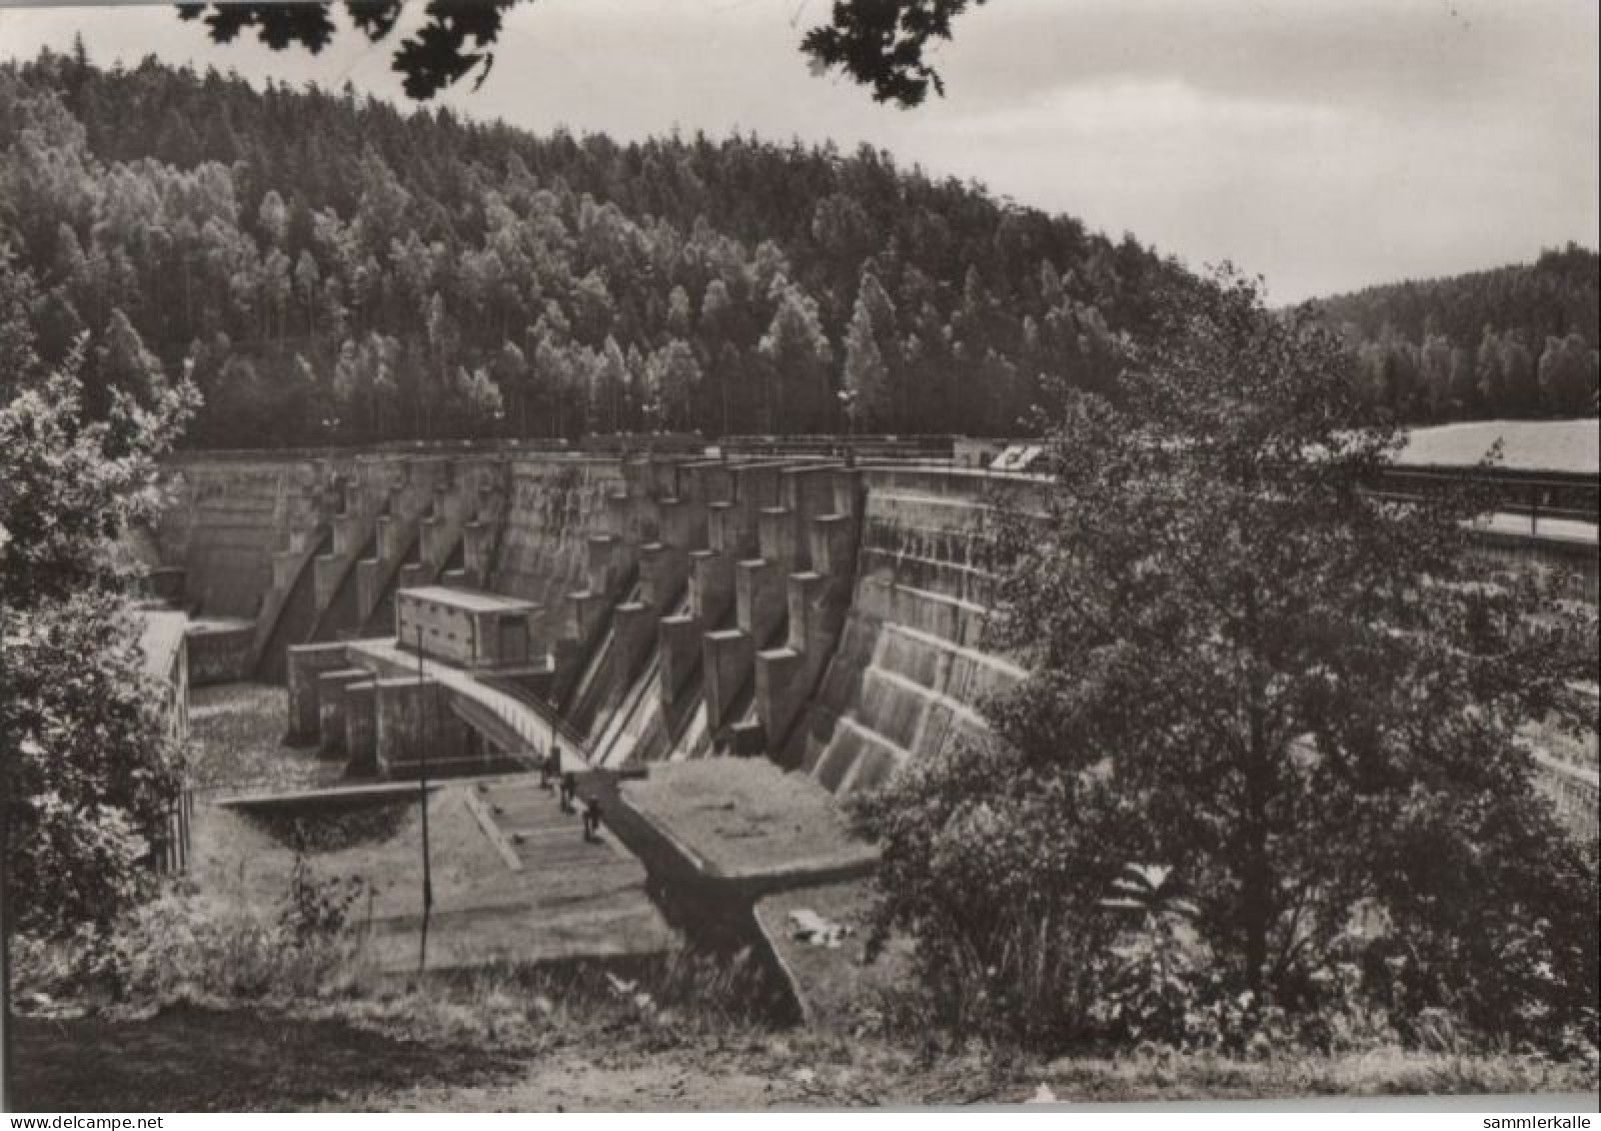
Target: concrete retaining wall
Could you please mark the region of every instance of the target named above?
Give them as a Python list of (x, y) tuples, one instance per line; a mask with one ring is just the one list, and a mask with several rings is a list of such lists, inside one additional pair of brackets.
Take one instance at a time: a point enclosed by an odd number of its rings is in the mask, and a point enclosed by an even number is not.
[(187, 632), (190, 679), (192, 686), (203, 686), (237, 681), (251, 677), (250, 662), (255, 630), (253, 621), (243, 620), (235, 622), (213, 623), (198, 622), (190, 625)]

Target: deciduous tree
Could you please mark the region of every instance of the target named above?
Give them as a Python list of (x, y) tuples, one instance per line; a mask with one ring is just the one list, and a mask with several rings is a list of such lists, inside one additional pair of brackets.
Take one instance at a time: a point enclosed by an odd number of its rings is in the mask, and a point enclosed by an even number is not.
[[(1319, 966), (1357, 952), (1402, 955), (1398, 1013), (1445, 1005), (1486, 1030), (1579, 1022), (1596, 989), (1595, 858), (1560, 829), (1531, 782), (1533, 765), (1518, 736), (1529, 722), (1556, 715), (1577, 729), (1590, 723), (1575, 681), (1594, 678), (1595, 611), (1567, 603), (1551, 576), (1481, 564), (1469, 524), (1484, 502), (1459, 493), (1395, 503), (1367, 491), (1397, 452), (1401, 433), (1362, 404), (1347, 347), (1301, 312), (1268, 312), (1252, 282), (1224, 272), (1211, 288), (1166, 297), (1162, 336), (1131, 351), (1117, 401), (1072, 393), (1049, 439), (1040, 490), (1000, 522), (996, 639), (1033, 673), (987, 709), (1014, 759), (988, 784), (958, 758), (949, 771), (974, 787), (948, 804), (989, 830), (1029, 829), (1042, 878), (1064, 858), (1082, 882), (1111, 883), (1110, 860), (1171, 864), (1197, 906), (1195, 926), (1222, 982), (1294, 1009), (1316, 1002)], [(972, 888), (942, 894), (926, 872), (989, 836), (927, 821), (920, 797), (942, 795), (938, 769), (928, 769), (874, 804), (868, 825), (885, 843), (884, 915), (934, 948), (982, 945), (974, 923), (1005, 921), (1013, 885), (996, 883), (994, 904)], [(983, 962), (1025, 976), (1020, 960), (1050, 952), (1008, 935), (1013, 950), (985, 950)], [(1362, 905), (1385, 925), (1365, 941), (1350, 933)], [(1035, 822), (1030, 794), (1051, 798), (1060, 822)]]
[(191, 385), (158, 389), (152, 402), (141, 404), (113, 389), (103, 418), (87, 418), (76, 373), (82, 351), (73, 351), (62, 370), (9, 389), (0, 417), (0, 732), (6, 745), (0, 761), (0, 809), (3, 813), (7, 877), (7, 928), (47, 936), (108, 920), (142, 892), (150, 877), (144, 861), (178, 787), (182, 752), (173, 745), (158, 706), (162, 695), (144, 675), (138, 635), (124, 608), (130, 578), (112, 544), (129, 522), (149, 514), (154, 503), (154, 457), (167, 448), (195, 404)]

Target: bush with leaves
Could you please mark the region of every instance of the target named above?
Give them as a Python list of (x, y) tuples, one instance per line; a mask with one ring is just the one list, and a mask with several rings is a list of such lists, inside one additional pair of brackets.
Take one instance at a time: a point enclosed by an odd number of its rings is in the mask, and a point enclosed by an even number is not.
[(880, 946), (892, 930), (915, 936), (919, 979), (943, 1023), (963, 1032), (1048, 1044), (1082, 1037), (1100, 987), (1116, 925), (1099, 903), (1122, 862), (1115, 843), (1097, 832), (1115, 822), (1110, 799), (1095, 777), (1070, 778), (1037, 774), (1008, 748), (963, 744), (908, 767), (884, 789), (855, 799), (853, 815), (861, 830), (881, 846), (870, 951)]
[(276, 908), (241, 908), (222, 904), (180, 884), (154, 899), (127, 909), (110, 924), (85, 924), (53, 937), (21, 936), (13, 956), (12, 994), (18, 999), (46, 998), (76, 1006), (145, 1012), (179, 1001), (223, 1006), (246, 1001), (305, 999), (355, 987), (360, 968), (357, 958), (362, 938), (350, 913), (366, 888), (356, 879), (317, 877), (303, 857), (299, 858), (283, 899)]
[(367, 889), (362, 880), (353, 877), (321, 879), (315, 875), (304, 853), (297, 853), (292, 867), (289, 893), (279, 919), (279, 933), (288, 941), (301, 948), (344, 932), (350, 924), (350, 913)]
[[(136, 626), (125, 610), (131, 579), (113, 547), (120, 530), (154, 504), (155, 457), (167, 448), (196, 403), (192, 387), (156, 388), (144, 404), (113, 390), (106, 419), (86, 421), (76, 372), (84, 350), (81, 341), (60, 373), (40, 368), (18, 309), (0, 308), (0, 339), (7, 343), (9, 401), (0, 407), (0, 731), (7, 746), (0, 761), (0, 817), (4, 826), (7, 926), (15, 931), (55, 936), (87, 923), (105, 925), (148, 887), (144, 859), (162, 827), (180, 783), (182, 751), (173, 743), (144, 669)], [(0, 253), (0, 292), (30, 294), (32, 282)]]

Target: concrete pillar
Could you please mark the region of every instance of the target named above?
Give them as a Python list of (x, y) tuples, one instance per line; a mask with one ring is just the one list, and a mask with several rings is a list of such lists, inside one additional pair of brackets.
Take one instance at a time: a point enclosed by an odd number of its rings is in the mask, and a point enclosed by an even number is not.
[(314, 578), (314, 587), (316, 606), (319, 610), (327, 608), (332, 602), (343, 574), (346, 560), (336, 553), (319, 555), (313, 560)]
[(761, 509), (758, 518), (758, 536), (760, 557), (772, 563), (782, 576), (809, 565), (809, 552), (803, 544), (797, 512), (785, 507), (771, 507)]
[(812, 570), (829, 577), (844, 580), (853, 576), (855, 541), (854, 521), (848, 514), (837, 514), (812, 518), (809, 532)]
[(290, 552), (298, 556), (308, 552), (318, 540), (318, 531), (314, 522), (295, 526), (289, 531), (288, 548)]
[(589, 591), (597, 593), (611, 592), (620, 572), (617, 568), (620, 558), (620, 539), (614, 534), (593, 534), (588, 536), (586, 548), (587, 552), (586, 571)]
[(822, 638), (822, 607), (827, 581), (820, 574), (813, 572), (794, 573), (787, 579), (788, 647), (801, 652), (813, 652), (826, 647), (826, 643)]
[(752, 552), (753, 548), (745, 544), (746, 540), (740, 523), (741, 513), (736, 504), (731, 502), (711, 503), (708, 508), (708, 545), (711, 550), (742, 557)]
[(336, 556), (347, 556), (360, 550), (368, 532), (367, 525), (360, 514), (354, 511), (349, 511), (335, 516), (333, 523), (333, 538), (332, 553)]
[(709, 725), (714, 728), (725, 722), (735, 698), (750, 677), (753, 660), (753, 644), (748, 634), (737, 630), (707, 632), (703, 638), (703, 671)]
[(735, 585), (734, 559), (730, 554), (715, 550), (693, 551), (689, 560), (691, 605), (694, 614), (704, 625), (713, 626), (721, 623), (734, 601)]
[(475, 520), (467, 523), (463, 529), (464, 569), (475, 584), (482, 584), (487, 575), (490, 559), (494, 530), (488, 523)]
[(664, 499), (660, 505), (661, 525), (661, 541), (683, 552), (687, 552), (706, 548), (708, 533), (708, 515), (706, 506), (686, 498)]
[(689, 557), (681, 548), (664, 543), (658, 542), (642, 546), (639, 567), (642, 599), (660, 615), (667, 613), (682, 591), (688, 578)]
[(632, 501), (626, 490), (615, 490), (608, 493), (605, 498), (606, 530), (620, 539), (628, 539), (632, 526)]
[(393, 558), (387, 560), (374, 558), (360, 560), (355, 564), (358, 608), (358, 623), (364, 623), (377, 606), (382, 596), (382, 581), (386, 566), (393, 566)]
[(605, 617), (608, 606), (608, 595), (585, 590), (569, 594), (567, 602), (573, 639), (580, 642), (588, 640), (599, 628)]
[(759, 555), (757, 528), (758, 515), (762, 509), (778, 505), (778, 468), (771, 465), (734, 465), (730, 468), (732, 491), (728, 507), (715, 507), (719, 514), (717, 539), (710, 544), (733, 555), (738, 560)]
[(835, 480), (839, 464), (817, 464), (784, 469), (780, 476), (780, 505), (786, 506), (804, 518), (835, 512)]
[(379, 773), (385, 776), (403, 776), (417, 771), (421, 749), (426, 743), (428, 759), (441, 763), (463, 757), (466, 752), (466, 727), (450, 708), (450, 692), (435, 681), (410, 678), (374, 680), (376, 762)]
[(349, 769), (357, 774), (372, 775), (377, 773), (376, 695), (373, 679), (348, 684), (344, 689), (345, 747), (350, 759)]
[(328, 753), (344, 752), (346, 748), (345, 703), (345, 689), (351, 684), (370, 680), (374, 677), (369, 670), (358, 668), (342, 668), (320, 673), (317, 678), (319, 743), (322, 751)]
[(746, 757), (757, 757), (765, 753), (767, 748), (767, 738), (764, 725), (759, 719), (742, 721), (731, 725), (727, 732), (730, 749), (733, 756)]
[(319, 707), (317, 679), (324, 672), (347, 667), (346, 646), (340, 643), (290, 646), (287, 650), (287, 681), (289, 714), (288, 741), (293, 744), (309, 744), (319, 738)]
[(650, 496), (655, 486), (653, 469), (649, 458), (632, 458), (623, 460), (620, 465), (620, 472), (628, 494), (634, 498), (645, 498)]
[(655, 638), (660, 617), (641, 601), (615, 605), (613, 615), (612, 654), (611, 658), (612, 670), (620, 684), (626, 685), (638, 671)]
[(550, 651), (552, 670), (552, 679), (545, 699), (555, 702), (559, 702), (579, 676), (578, 666), (585, 652), (579, 640), (559, 636), (552, 643)]
[(273, 552), (271, 561), (272, 567), (272, 586), (275, 591), (285, 592), (292, 586), (296, 572), (304, 560), (303, 552), (293, 549)]
[(659, 500), (679, 497), (679, 461), (652, 456), (646, 461), (650, 486), (649, 496)]
[(779, 505), (779, 466), (774, 464), (745, 464), (732, 466), (734, 493), (730, 498), (753, 515), (763, 507)]
[(688, 684), (702, 644), (702, 622), (692, 614), (662, 617), (659, 622), (660, 679), (663, 706), (667, 707), (675, 701)]
[(446, 518), (437, 512), (422, 519), (419, 524), (419, 552), (421, 561), (436, 569), (441, 567), (447, 561), (452, 548), (450, 532)]
[(787, 595), (782, 580), (773, 563), (763, 559), (755, 559), (736, 563), (736, 613), (738, 626), (758, 642), (768, 641), (786, 612)]
[(376, 554), (379, 560), (392, 561), (400, 557), (407, 549), (406, 542), (407, 525), (396, 513), (390, 513), (376, 519)]
[(790, 647), (758, 652), (755, 658), (756, 694), (757, 714), (762, 723), (770, 744), (776, 746), (784, 741), (805, 700), (807, 689), (804, 674), (807, 666), (803, 655)]
[(733, 477), (729, 465), (719, 462), (689, 464), (684, 470), (685, 495), (692, 501), (706, 507), (731, 500), (733, 496)]
[(860, 470), (855, 468), (836, 468), (833, 477), (833, 513), (849, 516), (857, 516), (861, 511), (862, 477)]

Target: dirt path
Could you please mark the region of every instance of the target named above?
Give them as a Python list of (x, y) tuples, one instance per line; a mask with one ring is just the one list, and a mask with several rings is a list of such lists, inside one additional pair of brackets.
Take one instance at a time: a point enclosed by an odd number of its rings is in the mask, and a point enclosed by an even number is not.
[(215, 1011), (181, 1006), (144, 1021), (20, 1019), (15, 1046), (17, 1110), (131, 1111), (293, 1109), (410, 1111), (745, 1110), (782, 1106), (926, 1102), (957, 1093), (975, 1074), (976, 1064), (955, 1062), (931, 1069), (880, 1046), (761, 1034), (728, 1041), (698, 1039), (663, 1043), (634, 1027), (553, 1040), (549, 1048), (496, 1052), (476, 1045), (453, 1045), (397, 1039), (337, 1021), (290, 1018), (266, 1011)]
[(732, 1066), (708, 1064), (705, 1058), (666, 1054), (641, 1064), (606, 1065), (575, 1051), (530, 1061), (511, 1079), (470, 1086), (426, 1086), (403, 1091), (381, 1089), (350, 1095), (339, 1107), (344, 1110), (425, 1111), (550, 1111), (749, 1110), (805, 1102), (805, 1096), (793, 1082), (765, 1073), (743, 1072)]
[(1043, 1084), (1059, 1102), (1241, 1100), (1339, 1095), (1515, 1094), (1594, 1095), (1594, 1069), (1506, 1055), (1468, 1056), (1381, 1049), (1366, 1053), (1244, 1061), (1205, 1055), (1147, 1054), (1000, 1065), (973, 1054), (923, 1057), (884, 1042), (808, 1031), (735, 1030), (726, 1038), (704, 1033), (677, 1037), (644, 1026), (604, 1021), (548, 1030), (531, 1046), (506, 1050), (483, 1038), (463, 1041), (399, 1039), (338, 1020), (287, 1016), (264, 1010), (210, 1011), (182, 1006), (143, 1021), (20, 1019), (14, 1045), (16, 1104), (21, 1111), (359, 1110), (390, 1111), (701, 1111), (1018, 1103), (1034, 1097)]

